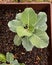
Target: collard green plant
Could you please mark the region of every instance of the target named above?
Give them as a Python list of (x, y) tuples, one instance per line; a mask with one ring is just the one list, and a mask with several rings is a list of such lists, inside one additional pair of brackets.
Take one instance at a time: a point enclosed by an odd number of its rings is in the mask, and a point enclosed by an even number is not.
[(26, 8), (23, 12), (16, 14), (16, 16), (14, 20), (9, 21), (8, 25), (10, 30), (11, 30), (11, 31), (16, 33), (16, 36), (14, 38), (14, 44), (18, 46), (22, 43), (23, 47), (28, 51), (31, 51), (34, 46), (38, 48), (44, 48), (48, 46), (49, 42), (49, 38), (46, 32), (47, 28), (47, 23), (46, 25), (47, 20), (47, 16), (45, 12), (39, 12), (38, 14), (36, 13), (35, 12), (32, 8)]
[[(6, 57), (6, 62), (5, 62), (0, 65), (26, 65), (23, 63), (19, 63), (15, 58), (14, 60), (14, 55), (11, 53), (7, 52)], [(10, 64), (5, 63), (8, 62)]]

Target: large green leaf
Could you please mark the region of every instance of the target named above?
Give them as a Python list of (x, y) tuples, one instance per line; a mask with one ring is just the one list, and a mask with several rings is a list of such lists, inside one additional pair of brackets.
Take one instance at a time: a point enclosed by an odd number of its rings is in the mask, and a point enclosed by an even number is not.
[(5, 55), (0, 53), (0, 61), (2, 62), (6, 62), (6, 58)]
[(17, 60), (15, 60), (11, 62), (10, 65), (20, 65)]
[(6, 57), (7, 62), (11, 62), (10, 63), (14, 60), (14, 57), (12, 53), (7, 52)]
[(17, 35), (15, 35), (14, 40), (14, 44), (18, 46), (21, 44), (21, 38)]
[(37, 15), (33, 9), (31, 8), (26, 8), (22, 13), (21, 18), (21, 22), (22, 20), (23, 24), (28, 26), (28, 27), (32, 25), (33, 26), (36, 24), (37, 20)]
[(44, 32), (40, 30), (36, 30), (33, 35), (33, 36), (29, 38), (29, 39), (32, 44), (38, 48), (43, 48), (48, 46), (49, 42), (49, 38), (46, 32)]
[(46, 31), (47, 29), (47, 25), (48, 24), (44, 23), (41, 25), (36, 27), (36, 29), (43, 30), (41, 31)]
[(29, 40), (28, 37), (26, 37), (22, 39), (22, 44), (24, 48), (28, 51), (31, 51), (33, 47), (33, 46)]
[(28, 30), (21, 26), (18, 26), (16, 30), (19, 37), (27, 36), (31, 36), (32, 34), (32, 33), (28, 31)]
[(34, 28), (36, 29), (43, 30), (41, 31), (46, 31), (47, 29), (47, 24), (45, 23), (41, 24), (43, 25), (38, 25)]
[(40, 12), (38, 15), (37, 21), (38, 21), (35, 26), (36, 28), (37, 29), (41, 29), (39, 30), (46, 31), (47, 29), (47, 23), (46, 25), (47, 20), (47, 16), (45, 12)]
[(20, 21), (16, 20), (11, 20), (13, 21), (9, 21), (8, 25), (10, 29), (12, 32), (16, 32), (17, 25), (18, 26), (22, 25), (22, 23)]

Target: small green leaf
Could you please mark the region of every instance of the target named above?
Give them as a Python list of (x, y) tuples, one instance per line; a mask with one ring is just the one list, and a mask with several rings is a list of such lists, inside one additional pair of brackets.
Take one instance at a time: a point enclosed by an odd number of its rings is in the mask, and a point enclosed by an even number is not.
[(21, 38), (17, 35), (15, 35), (14, 40), (14, 44), (18, 46), (21, 44)]
[(19, 37), (27, 36), (31, 36), (33, 34), (30, 32), (26, 29), (21, 26), (18, 26), (16, 30)]
[(7, 52), (6, 57), (7, 62), (12, 62), (14, 59), (14, 57), (12, 53)]
[(13, 32), (17, 32), (16, 31), (17, 26), (23, 25), (22, 24), (20, 21), (16, 20), (11, 20), (13, 21), (9, 21), (8, 25), (9, 29)]
[(17, 60), (15, 60), (10, 63), (12, 65), (20, 65)]
[(6, 62), (6, 58), (5, 55), (0, 53), (0, 61), (2, 62)]
[(32, 35), (34, 36), (30, 37), (30, 42), (35, 46), (38, 48), (44, 48), (48, 46), (49, 42), (49, 38), (47, 34), (45, 34), (47, 33), (40, 30), (36, 30), (35, 32), (36, 33)]
[(23, 13), (19, 13), (15, 15), (17, 16), (15, 17), (17, 20), (21, 20), (21, 14)]
[(36, 28), (37, 29), (41, 29), (39, 30), (46, 31), (47, 29), (47, 23), (46, 25), (47, 20), (47, 16), (45, 12), (41, 12), (38, 14), (38, 18), (37, 21), (38, 21), (35, 26)]
[(47, 16), (45, 12), (39, 12), (38, 17), (38, 21), (40, 24), (46, 22), (47, 22)]
[(24, 63), (20, 63), (20, 65), (26, 65)]
[(31, 51), (33, 47), (33, 46), (29, 40), (28, 37), (26, 37), (22, 39), (22, 44), (24, 48), (28, 51)]

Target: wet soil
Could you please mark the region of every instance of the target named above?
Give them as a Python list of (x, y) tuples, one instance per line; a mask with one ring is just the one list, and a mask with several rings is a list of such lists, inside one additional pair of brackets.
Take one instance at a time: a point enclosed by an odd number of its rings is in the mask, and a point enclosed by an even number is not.
[(17, 10), (13, 10), (12, 8), (12, 10), (8, 9), (9, 10), (1, 9), (0, 12), (0, 53), (2, 53), (7, 54), (5, 53), (9, 52), (13, 53), (16, 59), (18, 59), (18, 61), (22, 63), (22, 62), (26, 64), (24, 65), (48, 65), (48, 54), (49, 56), (47, 48), (41, 49), (39, 49), (35, 47), (32, 49), (32, 51), (27, 52), (23, 47), (21, 44), (19, 47), (18, 47), (14, 45), (13, 41), (15, 34), (16, 33), (11, 32), (9, 29), (7, 24), (9, 23), (7, 22), (15, 18), (16, 13), (18, 13), (18, 11)]

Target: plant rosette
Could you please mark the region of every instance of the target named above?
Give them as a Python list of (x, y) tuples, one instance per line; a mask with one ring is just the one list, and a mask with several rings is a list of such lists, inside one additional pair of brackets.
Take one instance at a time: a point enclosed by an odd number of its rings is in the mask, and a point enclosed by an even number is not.
[[(6, 53), (6, 56), (4, 54), (0, 54), (0, 61), (4, 63), (1, 64), (0, 65), (26, 65), (24, 63), (20, 63), (17, 61), (17, 59), (14, 59), (14, 55), (12, 53), (9, 53), (9, 52)], [(6, 62), (8, 62), (6, 63)], [(7, 63), (9, 63), (7, 64)]]
[(31, 51), (34, 46), (38, 48), (44, 48), (48, 46), (49, 42), (49, 38), (46, 32), (47, 28), (47, 23), (46, 25), (47, 19), (47, 14), (44, 12), (39, 12), (38, 14), (36, 13), (35, 12), (32, 8), (24, 8), (26, 9), (22, 12), (17, 14), (16, 15), (15, 19), (8, 22), (8, 26), (11, 31), (17, 34), (15, 35), (14, 40), (14, 44), (18, 46), (22, 43), (23, 47), (27, 50), (25, 51)]

